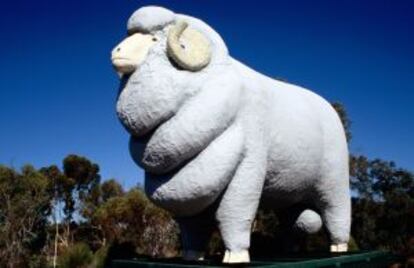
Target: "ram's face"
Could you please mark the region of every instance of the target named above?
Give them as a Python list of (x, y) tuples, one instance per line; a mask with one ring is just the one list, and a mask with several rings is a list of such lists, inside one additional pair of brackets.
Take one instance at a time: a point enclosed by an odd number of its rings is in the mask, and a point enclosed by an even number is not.
[(121, 76), (127, 74), (133, 73), (140, 64), (144, 61), (147, 56), (149, 49), (154, 46), (158, 40), (156, 36), (152, 34), (135, 33), (125, 39), (112, 50), (111, 57), (112, 63), (117, 72)]
[(161, 42), (166, 42), (166, 52), (168, 56), (176, 65), (184, 70), (195, 72), (199, 71), (208, 65), (211, 59), (211, 53), (210, 42), (206, 36), (181, 19), (177, 19), (174, 13), (168, 10), (157, 7), (146, 7), (138, 10), (132, 15), (128, 22), (128, 31), (130, 35), (113, 49), (111, 57), (113, 66), (120, 75), (129, 74), (133, 73), (137, 68), (141, 64), (145, 61), (149, 50), (156, 44), (159, 38), (156, 36), (163, 36), (167, 35), (167, 38), (162, 38)]

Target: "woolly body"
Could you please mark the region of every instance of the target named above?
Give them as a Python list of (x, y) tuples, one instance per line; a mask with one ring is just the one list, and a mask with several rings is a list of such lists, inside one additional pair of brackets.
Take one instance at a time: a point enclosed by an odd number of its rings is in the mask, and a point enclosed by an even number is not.
[[(142, 30), (143, 24), (151, 25), (145, 31), (152, 32), (160, 41), (149, 50), (146, 58), (131, 75), (123, 77), (117, 104), (118, 117), (131, 135), (130, 146), (131, 155), (137, 164), (146, 169), (145, 190), (152, 201), (171, 212), (177, 217), (182, 229), (185, 251), (201, 251), (208, 234), (209, 224), (200, 224), (200, 220), (216, 218), (227, 250), (225, 261), (232, 254), (243, 254), (249, 248), (251, 226), (260, 202), (265, 206), (280, 210), (288, 210), (292, 207), (302, 207), (297, 213), (292, 210), (292, 217), (297, 219), (296, 226), (308, 232), (314, 232), (320, 228), (321, 218), (329, 233), (333, 244), (348, 243), (350, 227), (350, 205), (347, 144), (343, 128), (337, 114), (328, 102), (312, 92), (300, 87), (271, 79), (251, 69), (229, 56), (225, 44), (218, 34), (203, 22), (195, 18), (161, 11), (168, 15), (159, 16), (162, 26), (158, 26), (154, 21), (160, 8), (146, 7), (135, 12), (128, 23), (129, 30)], [(179, 19), (184, 20), (210, 40), (212, 53), (211, 62), (197, 73), (177, 68), (168, 56), (166, 49), (166, 36), (171, 23)]]

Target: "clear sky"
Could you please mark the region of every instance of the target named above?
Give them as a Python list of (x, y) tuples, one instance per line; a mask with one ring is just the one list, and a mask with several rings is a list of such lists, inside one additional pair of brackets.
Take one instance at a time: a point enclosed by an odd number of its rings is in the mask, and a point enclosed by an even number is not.
[(159, 5), (203, 19), (219, 32), (227, 43), (231, 55), (259, 71), (271, 76), (280, 77), (313, 90), (330, 101), (340, 101), (345, 105), (353, 122), (351, 151), (396, 162), (400, 166), (414, 171), (414, 107), (413, 103), (414, 91), (414, 1), (264, 1), (201, 0), (197, 1), (138, 1), (128, 0), (98, 1), (43, 1), (14, 1), (4, 1), (0, 10), (0, 123), (0, 163), (19, 167), (25, 163), (31, 163), (38, 167), (54, 164), (60, 165), (63, 158), (70, 153), (84, 155), (99, 164), (104, 178), (116, 177), (126, 188), (142, 181), (142, 173), (130, 159), (127, 146), (128, 136), (116, 118), (115, 101), (118, 79), (110, 64), (110, 52), (113, 46), (125, 36), (127, 19), (134, 10), (143, 5)]

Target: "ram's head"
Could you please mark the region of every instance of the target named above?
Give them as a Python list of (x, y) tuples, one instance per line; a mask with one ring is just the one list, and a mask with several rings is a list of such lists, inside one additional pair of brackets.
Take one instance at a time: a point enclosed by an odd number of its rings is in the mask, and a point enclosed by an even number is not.
[(224, 64), (228, 59), (227, 49), (221, 37), (205, 23), (195, 18), (174, 13), (164, 8), (151, 6), (141, 8), (134, 12), (128, 21), (127, 27), (129, 36), (112, 50), (112, 62), (115, 69), (122, 76), (121, 91), (118, 101), (117, 108), (120, 119), (129, 132), (135, 136), (143, 136), (160, 124), (170, 118), (189, 97), (196, 94), (208, 74), (215, 70), (214, 66)]
[(208, 65), (212, 56), (210, 41), (203, 33), (189, 25), (185, 18), (181, 18), (169, 10), (158, 7), (146, 7), (138, 10), (132, 15), (128, 22), (128, 37), (113, 49), (112, 54), (112, 61), (115, 68), (121, 75), (133, 73), (139, 65), (144, 62), (148, 52), (157, 42), (166, 42), (166, 49), (169, 57), (178, 66), (183, 69), (196, 72), (202, 69)]

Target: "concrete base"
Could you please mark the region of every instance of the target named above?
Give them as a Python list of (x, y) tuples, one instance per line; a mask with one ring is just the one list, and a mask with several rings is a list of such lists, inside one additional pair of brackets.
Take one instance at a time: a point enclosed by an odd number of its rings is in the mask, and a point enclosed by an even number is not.
[[(380, 251), (364, 251), (359, 252), (335, 253), (316, 253), (285, 255), (264, 260), (256, 259), (252, 259), (249, 266), (256, 267), (287, 267), (294, 268), (317, 267), (370, 267), (375, 268), (384, 267), (390, 267), (391, 265), (403, 261), (396, 256), (388, 252)], [(194, 268), (209, 267), (228, 267), (230, 264), (222, 264), (222, 258), (208, 258), (202, 261), (185, 261), (181, 258), (157, 259), (146, 257), (138, 257), (133, 260), (113, 260), (108, 268), (125, 268), (146, 267), (150, 268), (165, 267), (181, 267), (186, 268), (190, 267)], [(245, 253), (239, 253), (231, 257), (232, 253), (228, 253), (227, 260), (242, 259), (246, 257)]]

